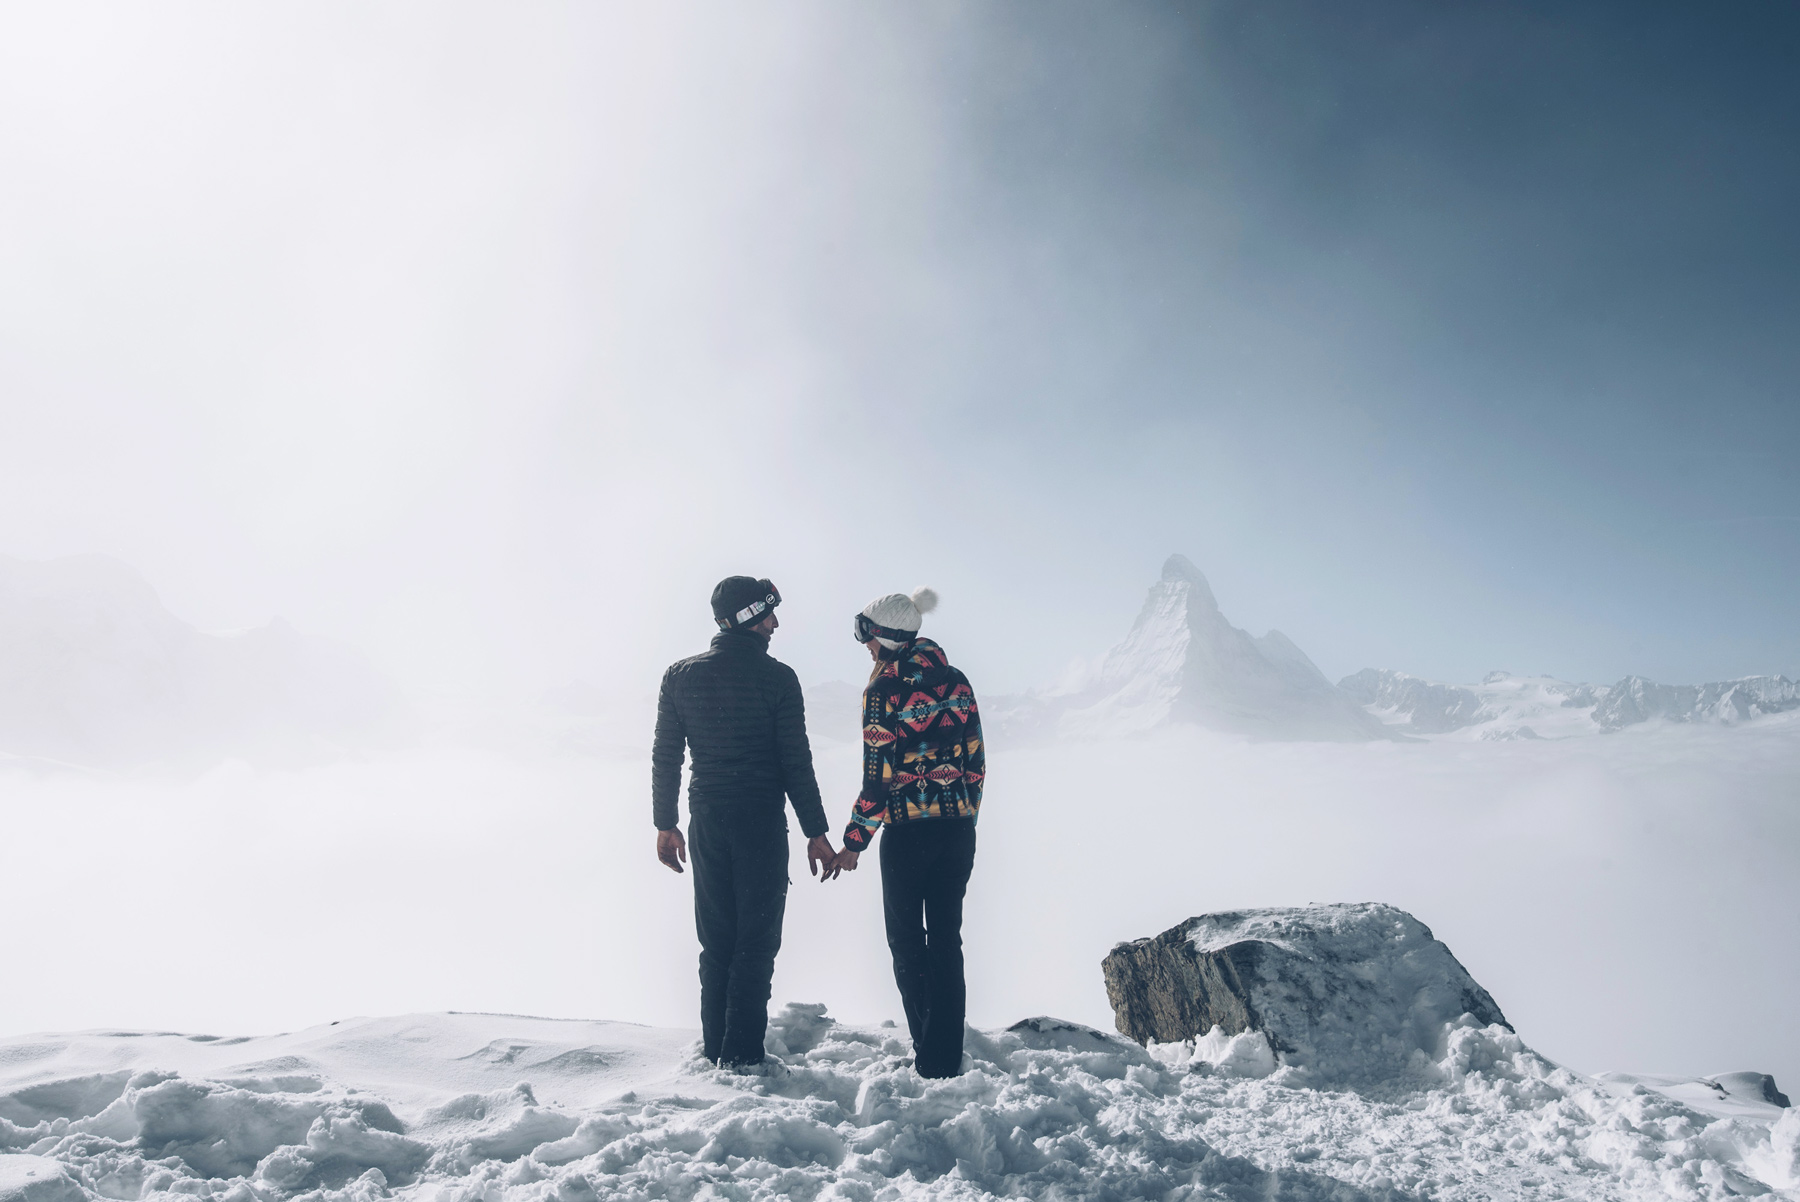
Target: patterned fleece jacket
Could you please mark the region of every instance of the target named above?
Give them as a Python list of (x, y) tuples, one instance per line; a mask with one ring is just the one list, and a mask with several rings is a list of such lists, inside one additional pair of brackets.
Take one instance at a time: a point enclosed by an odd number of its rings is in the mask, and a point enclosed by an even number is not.
[(846, 849), (865, 851), (881, 825), (927, 819), (978, 818), (985, 776), (985, 754), (976, 699), (967, 678), (949, 663), (943, 650), (929, 639), (919, 638), (878, 663), (863, 694), (863, 785), (843, 837)]

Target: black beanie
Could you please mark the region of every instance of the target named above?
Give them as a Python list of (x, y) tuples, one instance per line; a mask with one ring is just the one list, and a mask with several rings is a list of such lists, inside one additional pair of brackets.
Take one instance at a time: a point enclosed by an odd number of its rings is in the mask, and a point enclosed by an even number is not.
[[(728, 630), (741, 625), (752, 625), (761, 620), (779, 601), (779, 593), (768, 579), (758, 579), (745, 576), (730, 576), (719, 582), (711, 594), (712, 612), (720, 628)], [(759, 602), (769, 602), (760, 609), (740, 622), (736, 616)]]

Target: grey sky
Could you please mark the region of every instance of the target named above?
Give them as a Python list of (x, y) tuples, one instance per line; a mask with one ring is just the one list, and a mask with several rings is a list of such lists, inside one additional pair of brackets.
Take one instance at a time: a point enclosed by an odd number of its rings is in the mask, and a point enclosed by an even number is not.
[(706, 639), (705, 591), (729, 572), (770, 573), (787, 594), (780, 648), (809, 681), (858, 674), (848, 615), (871, 595), (930, 582), (945, 595), (933, 627), (988, 689), (1031, 684), (1118, 639), (1170, 550), (1199, 562), (1234, 622), (1288, 632), (1332, 677), (1369, 665), (1466, 680), (1495, 667), (1607, 681), (1633, 671), (1676, 682), (1800, 668), (1792, 600), (1800, 583), (1799, 275), (1800, 17), (1791, 6), (1256, 5), (768, 5), (751, 12), (678, 7), (10, 6), (0, 51), (0, 552), (32, 556), (103, 550), (137, 565), (182, 617), (220, 628), (284, 617), (359, 644), (424, 693), (527, 692), (576, 675), (651, 689), (659, 666)]

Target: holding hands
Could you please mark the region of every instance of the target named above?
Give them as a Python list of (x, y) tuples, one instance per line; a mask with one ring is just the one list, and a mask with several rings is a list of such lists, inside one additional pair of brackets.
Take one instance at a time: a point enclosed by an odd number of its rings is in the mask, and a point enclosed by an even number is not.
[(860, 852), (847, 846), (825, 863), (821, 882), (832, 880), (845, 871), (852, 871), (856, 869)]
[[(859, 853), (847, 847), (841, 853), (833, 850), (828, 836), (820, 835), (809, 840), (807, 847), (809, 872), (825, 881), (833, 879), (842, 872), (855, 870)], [(683, 873), (687, 855), (685, 840), (678, 829), (660, 830), (657, 835), (657, 854), (659, 861), (676, 873)]]
[(854, 871), (859, 852), (847, 847), (838, 852), (834, 852), (827, 836), (818, 836), (808, 843), (809, 870), (820, 877), (822, 883), (833, 879), (843, 871)]

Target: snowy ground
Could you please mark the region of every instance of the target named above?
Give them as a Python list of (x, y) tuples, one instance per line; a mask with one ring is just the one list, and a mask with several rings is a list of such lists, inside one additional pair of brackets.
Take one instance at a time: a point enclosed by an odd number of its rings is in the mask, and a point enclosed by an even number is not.
[(690, 1031), (463, 1013), (352, 1020), (287, 1035), (249, 1039), (111, 1032), (0, 1041), (0, 1153), (0, 1197), (9, 1202), (77, 1202), (80, 1198), (365, 1201), (391, 1196), (434, 1202), (583, 1202), (598, 1198), (837, 1198), (982, 1197), (1314, 1199), (1719, 1199), (1751, 1193), (1800, 1198), (1800, 1113), (1737, 1097), (1708, 1112), (1642, 1086), (1603, 1084), (1552, 1066), (1499, 1027), (1447, 1030), (1441, 1061), (1422, 1077), (1358, 1091), (1324, 1092), (1220, 1069), (1175, 1046), (1150, 1054), (1121, 1038), (1043, 1019), (969, 1037), (969, 1072), (948, 1082), (922, 1082), (906, 1063), (908, 1045), (893, 1027), (844, 1026), (803, 1005), (779, 1014), (771, 1036), (781, 1063), (768, 1077), (735, 1077), (697, 1061)]

